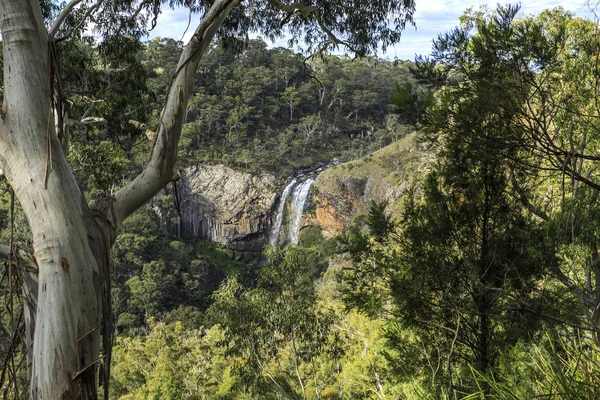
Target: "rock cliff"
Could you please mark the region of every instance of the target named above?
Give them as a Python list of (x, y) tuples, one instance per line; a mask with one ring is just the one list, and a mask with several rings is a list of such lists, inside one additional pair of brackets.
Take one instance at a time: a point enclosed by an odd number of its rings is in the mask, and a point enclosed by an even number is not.
[(274, 206), (279, 190), (275, 177), (269, 174), (254, 175), (237, 171), (222, 165), (201, 165), (186, 168), (182, 173), (179, 198), (182, 215), (182, 231), (214, 242), (224, 244), (233, 249), (245, 251), (260, 251), (267, 238)]
[[(244, 251), (260, 251), (267, 241), (276, 214), (275, 205), (282, 188), (273, 175), (266, 173), (256, 175), (237, 171), (222, 165), (202, 164), (184, 169), (179, 187), (180, 208), (182, 213), (180, 229), (182, 233), (191, 234), (206, 240), (223, 244), (232, 249)], [(359, 160), (333, 166), (320, 173), (313, 185), (311, 205), (303, 218), (302, 226), (316, 225), (321, 227), (326, 238), (338, 234), (359, 215), (368, 211), (371, 201), (387, 201), (388, 212), (393, 215), (398, 209), (402, 198), (406, 191), (420, 181), (434, 158), (433, 152), (423, 150), (416, 142), (414, 133)]]
[(433, 152), (425, 151), (422, 146), (417, 144), (415, 133), (408, 136), (361, 159), (331, 167), (320, 174), (314, 184), (316, 194), (313, 199), (314, 209), (314, 214), (307, 222), (312, 225), (317, 225), (321, 227), (325, 236), (329, 237), (339, 234), (356, 216), (367, 212), (372, 201), (387, 202), (387, 212), (393, 215), (397, 212), (404, 194), (412, 187), (419, 182), (426, 172), (434, 157)]

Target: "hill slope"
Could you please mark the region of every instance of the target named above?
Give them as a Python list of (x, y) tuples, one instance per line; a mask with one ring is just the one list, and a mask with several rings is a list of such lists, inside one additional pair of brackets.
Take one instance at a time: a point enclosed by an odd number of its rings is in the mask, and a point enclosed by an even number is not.
[(433, 153), (426, 150), (424, 145), (418, 143), (416, 131), (399, 140), (379, 150), (360, 159), (338, 165), (328, 169), (321, 173), (314, 184), (315, 194), (313, 198), (314, 214), (309, 223), (313, 225), (319, 225), (327, 236), (338, 234), (357, 216), (367, 211), (371, 201), (382, 202), (387, 202), (388, 212), (392, 214), (396, 212), (404, 196), (410, 188), (419, 185), (420, 178), (424, 176), (434, 157)]

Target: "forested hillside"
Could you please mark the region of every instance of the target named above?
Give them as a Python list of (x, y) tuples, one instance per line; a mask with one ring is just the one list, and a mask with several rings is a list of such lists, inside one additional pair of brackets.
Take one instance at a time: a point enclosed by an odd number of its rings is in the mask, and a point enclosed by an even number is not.
[[(164, 399), (594, 399), (600, 397), (600, 290), (598, 141), (600, 125), (600, 39), (598, 24), (558, 9), (523, 17), (516, 6), (500, 6), (494, 11), (467, 11), (453, 30), (435, 40), (432, 55), (412, 62), (327, 55), (303, 56), (283, 48), (269, 48), (262, 38), (234, 44), (225, 40), (212, 42), (198, 66), (192, 95), (183, 120), (176, 179), (121, 224), (110, 255), (113, 342), (109, 399)], [(147, 164), (148, 151), (157, 145), (166, 101), (184, 45), (171, 39), (156, 39), (146, 43), (75, 40), (62, 47), (64, 90), (73, 100), (70, 106), (68, 161), (88, 202), (133, 181)], [(183, 229), (186, 169), (203, 167), (203, 171), (240, 171), (238, 190), (267, 209), (264, 219), (272, 229), (281, 203), (283, 229), (290, 229), (295, 184), (315, 179), (304, 208), (297, 247), (278, 236), (273, 242), (261, 237), (262, 251), (206, 241)], [(0, 242), (12, 246), (0, 283), (0, 301), (5, 311), (0, 319), (0, 388), (6, 398), (24, 398), (28, 387), (23, 299), (17, 293), (29, 287), (15, 271), (13, 257), (26, 260), (33, 234), (7, 180), (0, 177)], [(272, 182), (281, 194), (267, 207), (258, 192), (257, 180)], [(225, 216), (218, 226), (230, 228), (251, 213), (246, 207), (241, 215)], [(84, 74), (85, 88), (73, 84), (69, 60)], [(212, 207), (234, 202), (219, 191), (219, 203), (195, 194)], [(116, 58), (106, 47), (120, 46), (129, 50)], [(69, 272), (69, 263), (61, 260), (62, 271)]]
[[(406, 128), (400, 125), (388, 105), (396, 83), (413, 83), (413, 78), (409, 71), (410, 62), (388, 62), (372, 58), (353, 59), (349, 57), (317, 56), (309, 59), (284, 48), (267, 49), (265, 41), (258, 39), (249, 42), (241, 54), (215, 46), (201, 61), (196, 78), (197, 89), (188, 108), (188, 123), (184, 126), (180, 156), (181, 164), (191, 164), (199, 162), (222, 163), (243, 169), (276, 171), (281, 177), (287, 177), (295, 170), (330, 161), (334, 158), (350, 159), (357, 158), (406, 134)], [(176, 59), (181, 48), (174, 40), (157, 40), (147, 44), (145, 52), (146, 62), (150, 74), (149, 87), (158, 93), (164, 93), (168, 78), (162, 66), (170, 60)]]
[[(390, 62), (372, 58), (352, 59), (348, 57), (324, 56), (308, 59), (283, 48), (269, 49), (261, 39), (248, 42), (242, 50), (217, 44), (203, 58), (196, 75), (196, 90), (188, 108), (182, 135), (178, 168), (183, 169), (200, 163), (221, 164), (252, 173), (269, 171), (282, 186), (295, 172), (312, 170), (334, 160), (352, 160), (389, 144), (412, 131), (388, 102), (396, 85), (415, 81), (409, 71), (410, 62)], [(160, 379), (152, 366), (146, 377), (126, 370), (144, 364), (129, 357), (146, 357), (129, 353), (128, 344), (154, 340), (155, 333), (177, 331), (176, 340), (200, 340), (209, 328), (220, 338), (223, 334), (223, 316), (211, 310), (217, 298), (214, 292), (226, 281), (252, 288), (258, 284), (263, 270), (271, 258), (258, 253), (242, 253), (186, 235), (182, 236), (173, 227), (181, 224), (176, 192), (182, 189), (171, 185), (158, 197), (124, 223), (111, 256), (114, 327), (117, 334), (112, 397), (120, 398), (128, 393), (135, 398), (181, 398), (183, 387), (148, 389), (149, 379)], [(86, 71), (89, 92), (72, 105), (72, 114), (81, 113), (84, 118), (72, 121), (69, 161), (88, 199), (108, 192), (131, 179), (143, 168), (145, 157), (159, 123), (160, 109), (170, 82), (169, 72), (180, 55), (183, 45), (171, 39), (156, 39), (135, 50), (134, 55), (118, 61), (128, 74), (134, 74), (127, 84), (129, 91), (114, 90), (112, 81), (126, 78), (119, 69), (105, 73), (92, 67)], [(327, 259), (336, 252), (336, 240), (319, 243), (320, 227), (302, 233), (302, 242), (319, 244), (319, 249), (298, 250), (296, 256), (279, 254), (281, 260), (291, 257), (292, 267), (309, 268), (297, 278), (282, 277), (285, 281), (299, 279), (309, 297), (301, 301), (310, 317), (317, 298), (312, 284), (327, 270)], [(19, 204), (14, 201), (6, 181), (2, 180), (1, 241), (32, 245), (29, 229)], [(205, 346), (214, 347), (216, 367), (214, 379), (225, 382), (224, 396), (229, 397), (259, 389), (241, 386), (241, 375), (226, 376), (233, 367), (231, 355), (217, 342), (209, 341)], [(64, 58), (86, 55), (90, 64), (100, 49), (86, 41), (64, 49)], [(7, 334), (2, 353), (9, 356), (13, 341), (9, 332), (22, 330), (22, 322), (8, 317), (19, 313), (14, 309), (4, 321), (3, 329)], [(216, 384), (209, 379), (202, 388), (195, 382), (191, 394), (203, 392), (202, 398), (216, 398), (204, 391)], [(4, 285), (3, 297), (7, 307), (18, 307), (18, 299), (12, 300), (10, 285)], [(189, 371), (183, 366), (168, 379), (187, 381)], [(294, 258), (298, 255), (310, 260), (305, 266)], [(116, 108), (129, 110), (125, 115), (117, 115)], [(169, 351), (178, 352), (179, 344), (173, 343)], [(274, 341), (269, 351), (278, 351)], [(213, 356), (202, 355), (211, 364)], [(296, 335), (292, 324), (290, 334)]]

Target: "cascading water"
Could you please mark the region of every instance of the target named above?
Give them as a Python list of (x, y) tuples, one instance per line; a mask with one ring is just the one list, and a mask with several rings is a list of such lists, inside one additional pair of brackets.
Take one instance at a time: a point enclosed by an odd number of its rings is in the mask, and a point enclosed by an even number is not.
[(290, 214), (289, 233), (288, 231), (289, 241), (294, 246), (298, 244), (299, 232), (300, 232), (302, 216), (306, 201), (310, 192), (310, 187), (315, 180), (315, 177), (307, 179), (296, 187), (292, 195), (292, 205)]
[(272, 245), (277, 245), (284, 215), (284, 211), (287, 197), (294, 186), (298, 182), (295, 177), (285, 188), (279, 200), (276, 217), (269, 238), (269, 243)]
[[(292, 198), (291, 207), (288, 213), (289, 217), (289, 222), (287, 228), (287, 239), (286, 243), (294, 246), (298, 245), (299, 239), (299, 233), (302, 226), (302, 217), (310, 192), (310, 187), (315, 181), (319, 173), (331, 166), (336, 165), (340, 162), (336, 160), (326, 165), (322, 166), (306, 175), (300, 174), (293, 178), (289, 184), (284, 189), (281, 195), (277, 209), (277, 213), (268, 238), (269, 244), (274, 245), (278, 245), (284, 218), (286, 214), (285, 206), (288, 195), (292, 192)], [(302, 178), (303, 180), (298, 183)]]

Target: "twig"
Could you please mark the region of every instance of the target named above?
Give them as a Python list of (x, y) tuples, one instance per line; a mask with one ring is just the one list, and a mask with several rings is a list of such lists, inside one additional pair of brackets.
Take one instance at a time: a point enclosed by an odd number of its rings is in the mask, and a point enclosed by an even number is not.
[(270, 4), (279, 10), (286, 12), (289, 14), (287, 18), (288, 20), (294, 12), (300, 12), (305, 19), (312, 15), (321, 29), (326, 33), (330, 40), (320, 49), (324, 51), (330, 44), (340, 44), (346, 46), (355, 53), (359, 53), (348, 43), (340, 39), (323, 23), (319, 10), (313, 6), (309, 6), (303, 3), (299, 2), (292, 3), (288, 5), (283, 3), (279, 0), (267, 0)]
[(80, 375), (83, 373), (91, 367), (100, 362), (107, 356), (105, 355), (101, 356), (99, 358), (87, 365), (83, 368), (73, 373), (71, 379), (74, 380)]

